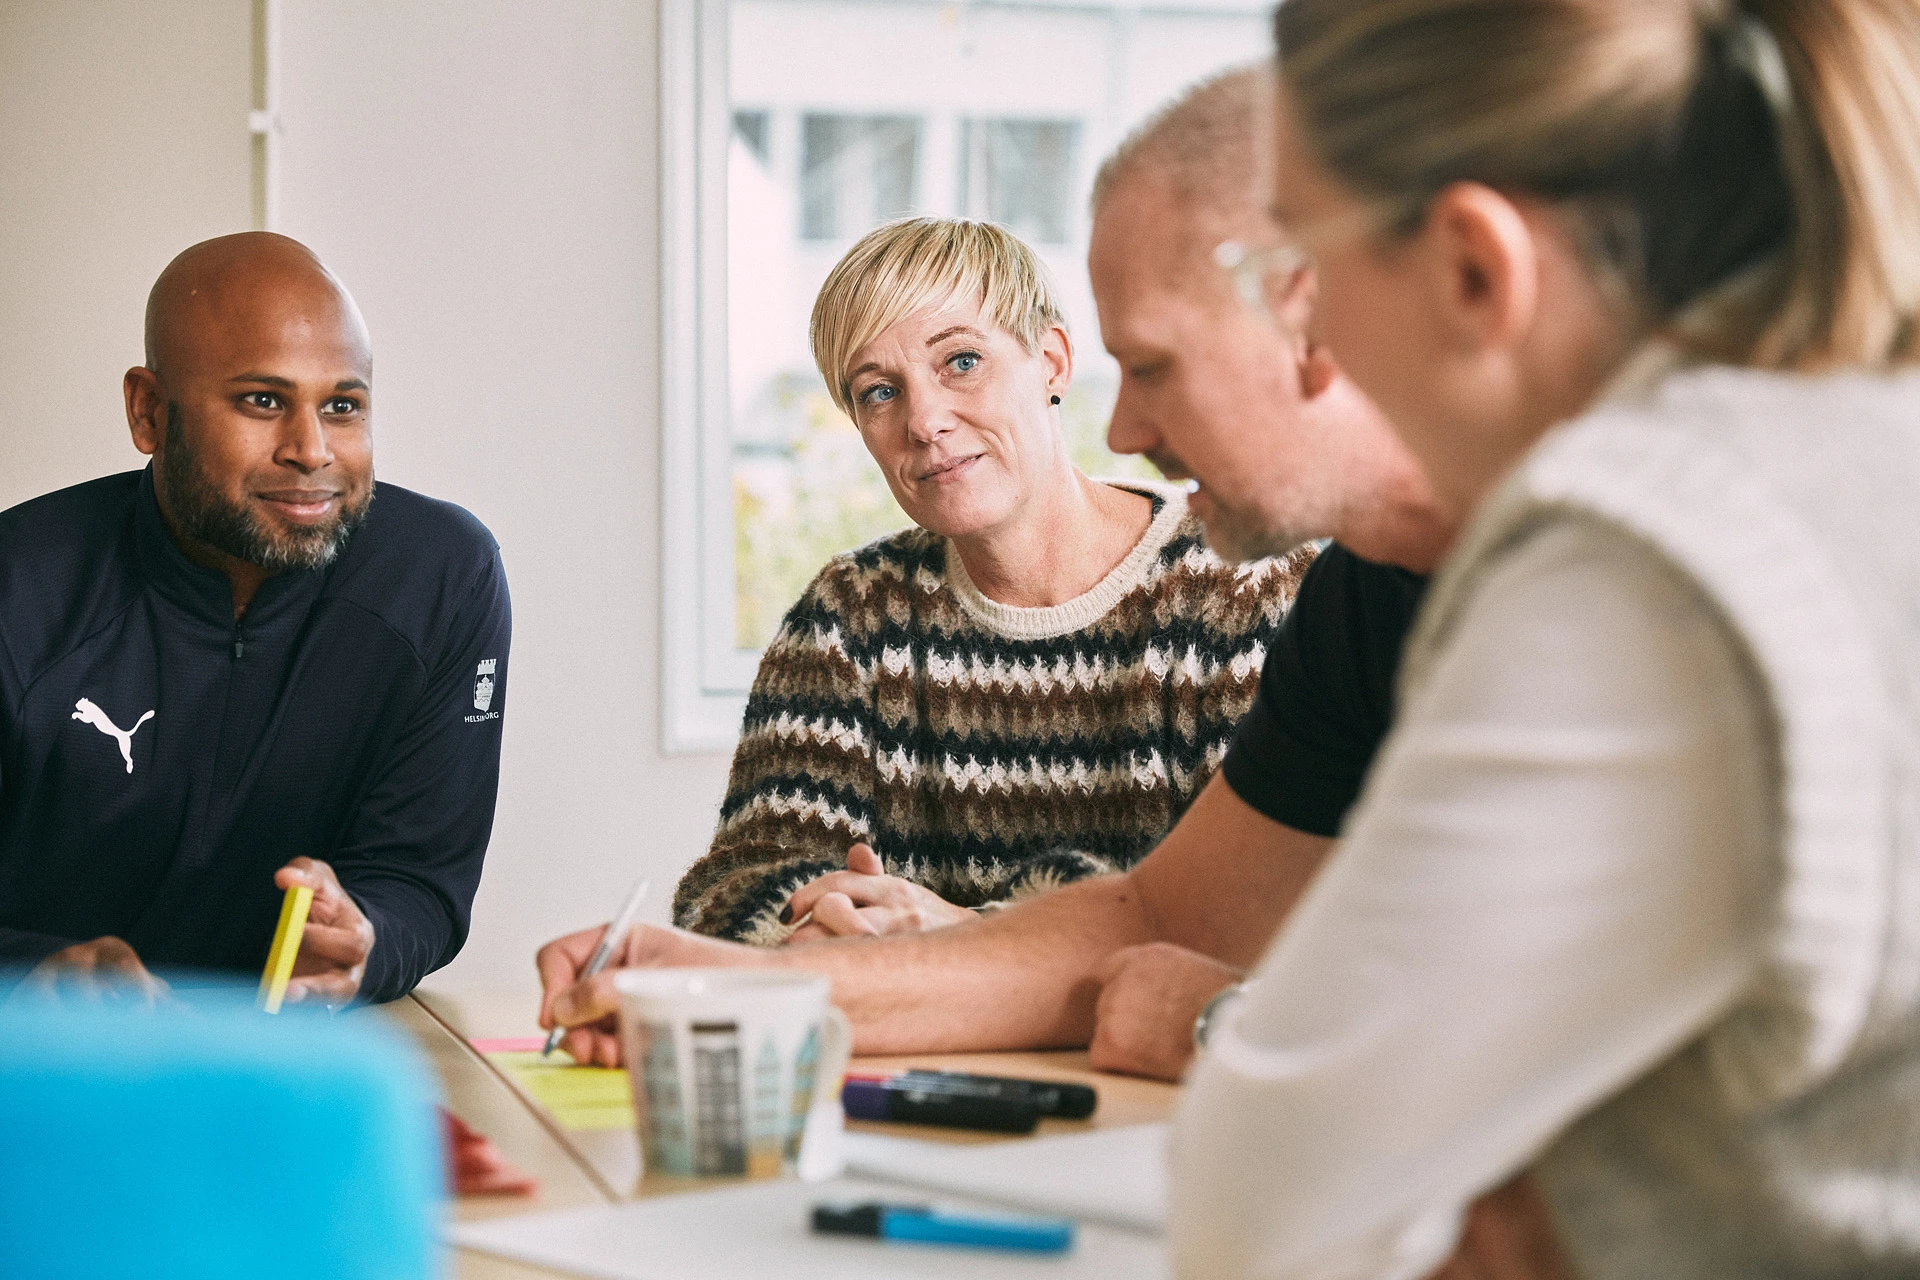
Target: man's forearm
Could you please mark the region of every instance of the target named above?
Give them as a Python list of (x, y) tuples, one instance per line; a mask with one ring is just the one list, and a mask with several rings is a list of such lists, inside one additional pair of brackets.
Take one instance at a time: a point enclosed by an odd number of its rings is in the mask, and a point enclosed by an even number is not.
[(1333, 841), (1285, 826), (1253, 809), (1235, 793), (1222, 775), (1215, 775), (1170, 834), (1128, 874), (1148, 905), (1156, 941), (1170, 942), (1237, 968), (1250, 968), (1265, 951), (1277, 929), (1315, 877), (1333, 848)]
[(834, 976), (834, 999), (853, 1021), (860, 1052), (962, 1051), (1078, 1046), (1091, 1040), (1101, 967), (1114, 952), (1150, 941), (1172, 942), (1240, 969), (1253, 965), (1332, 847), (1332, 841), (1293, 830), (1254, 811), (1216, 776), (1165, 840), (1129, 873), (1087, 879), (1027, 901), (979, 921), (922, 934), (825, 942), (784, 949), (767, 962), (822, 971)]
[(853, 1022), (857, 1051), (864, 1054), (1072, 1047), (1086, 1044), (1092, 1035), (1100, 966), (1115, 950), (1151, 939), (1150, 919), (1129, 876), (1109, 875), (1081, 881), (970, 923), (920, 934), (841, 939), (783, 949), (768, 955), (769, 963), (827, 973), (834, 981), (834, 999)]

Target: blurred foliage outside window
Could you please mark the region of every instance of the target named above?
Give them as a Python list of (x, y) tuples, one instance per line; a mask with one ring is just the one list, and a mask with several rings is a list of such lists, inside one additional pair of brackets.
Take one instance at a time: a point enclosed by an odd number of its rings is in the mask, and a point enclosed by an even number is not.
[[(910, 524), (865, 448), (854, 424), (839, 412), (813, 373), (777, 378), (766, 407), (795, 425), (790, 445), (749, 451), (736, 446), (733, 479), (736, 582), (736, 643), (743, 649), (763, 649), (800, 593), (834, 555), (896, 532)], [(1155, 478), (1159, 473), (1141, 457), (1119, 457), (1106, 450), (1104, 436), (1116, 388), (1109, 381), (1077, 382), (1063, 399), (1060, 416), (1075, 464), (1086, 474), (1106, 478)]]

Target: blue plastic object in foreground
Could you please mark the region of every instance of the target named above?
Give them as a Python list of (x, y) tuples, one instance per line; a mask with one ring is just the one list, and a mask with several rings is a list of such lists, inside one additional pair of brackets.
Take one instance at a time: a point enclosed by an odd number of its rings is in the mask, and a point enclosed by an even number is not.
[(0, 1275), (16, 1280), (112, 1277), (275, 1280), (413, 1280), (440, 1275), (438, 1224), (442, 1179), (440, 1145), (427, 1076), (411, 1046), (366, 1014), (257, 1013), (248, 990), (157, 1012), (18, 1003), (0, 1005)]

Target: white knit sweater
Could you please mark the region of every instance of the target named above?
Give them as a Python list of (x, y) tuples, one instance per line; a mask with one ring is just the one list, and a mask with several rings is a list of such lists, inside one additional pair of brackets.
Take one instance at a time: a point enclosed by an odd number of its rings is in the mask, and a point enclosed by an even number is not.
[(1567, 1241), (1588, 1279), (1915, 1274), (1920, 1265), (1920, 645), (1920, 378), (1798, 379), (1718, 368), (1678, 374), (1552, 434), (1482, 510), (1435, 586), (1402, 668), (1405, 698), (1416, 696), (1483, 571), (1513, 539), (1559, 519), (1599, 520), (1662, 555), (1740, 637), (1765, 690), (1781, 771), (1777, 815), (1780, 858), (1776, 911), (1758, 978), (1703, 1037), (1573, 1126), (1538, 1164)]
[(1535, 1168), (1586, 1280), (1671, 1280), (1920, 1274), (1920, 538), (1908, 511), (1920, 486), (1920, 378), (1810, 381), (1715, 368), (1671, 375), (1549, 434), (1483, 507), (1433, 586), (1405, 657), (1398, 719), (1334, 853), (1213, 1033), (1186, 1089), (1172, 1141), (1174, 1256), (1182, 1280), (1419, 1280), (1447, 1257), (1470, 1199), (1524, 1167)]

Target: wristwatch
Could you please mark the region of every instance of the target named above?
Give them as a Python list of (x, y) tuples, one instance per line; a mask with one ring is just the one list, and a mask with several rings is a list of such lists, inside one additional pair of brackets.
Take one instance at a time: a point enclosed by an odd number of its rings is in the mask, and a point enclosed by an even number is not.
[(1196, 1048), (1204, 1049), (1223, 1010), (1232, 1001), (1245, 991), (1245, 983), (1234, 983), (1217, 992), (1202, 1009), (1195, 1020), (1193, 1028), (1193, 1040)]

